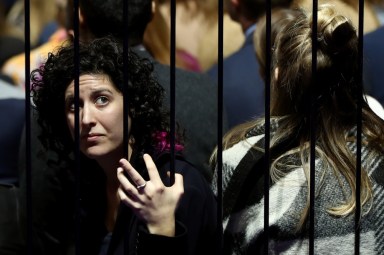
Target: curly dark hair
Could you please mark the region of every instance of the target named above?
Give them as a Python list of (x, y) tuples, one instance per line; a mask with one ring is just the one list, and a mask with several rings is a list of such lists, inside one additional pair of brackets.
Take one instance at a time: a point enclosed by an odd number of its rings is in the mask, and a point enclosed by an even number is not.
[[(50, 53), (46, 62), (40, 68), (33, 70), (31, 74), (32, 86), (31, 93), (35, 107), (38, 113), (38, 122), (43, 130), (39, 138), (46, 149), (51, 149), (57, 152), (61, 159), (67, 159), (73, 150), (74, 146), (66, 121), (65, 112), (65, 90), (75, 78), (74, 45), (71, 44), (60, 48), (54, 53)], [(128, 79), (127, 96), (129, 112), (132, 122), (131, 133), (135, 139), (134, 151), (138, 154), (147, 153), (153, 153), (156, 149), (156, 133), (168, 131), (169, 127), (167, 114), (162, 107), (164, 90), (154, 77), (152, 64), (146, 59), (141, 59), (134, 51), (128, 50)], [(106, 74), (118, 90), (123, 93), (124, 80), (123, 49), (122, 45), (110, 37), (95, 40), (88, 44), (80, 43), (79, 52), (79, 75), (90, 74)]]

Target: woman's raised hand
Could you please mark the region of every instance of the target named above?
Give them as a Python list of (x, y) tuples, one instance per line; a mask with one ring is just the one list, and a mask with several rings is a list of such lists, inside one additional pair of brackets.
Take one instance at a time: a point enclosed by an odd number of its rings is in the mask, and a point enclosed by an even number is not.
[[(138, 217), (145, 222), (150, 233), (155, 234), (169, 236), (175, 236), (175, 211), (180, 200), (184, 192), (183, 177), (179, 174), (175, 174), (175, 182), (171, 187), (166, 187), (163, 183), (159, 175), (157, 168), (152, 159), (148, 154), (144, 154), (144, 160), (146, 165), (150, 180), (146, 181), (132, 166), (126, 159), (119, 160), (120, 166), (117, 171), (117, 175), (121, 185), (118, 191), (121, 200), (125, 205), (129, 206)], [(124, 174), (124, 170), (132, 180), (132, 184)]]

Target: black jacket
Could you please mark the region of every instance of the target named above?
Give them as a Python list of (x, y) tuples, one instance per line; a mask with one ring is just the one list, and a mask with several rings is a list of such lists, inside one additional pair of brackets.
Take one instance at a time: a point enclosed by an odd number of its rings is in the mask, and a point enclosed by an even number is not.
[[(77, 249), (81, 254), (92, 255), (98, 255), (104, 238), (108, 234), (104, 224), (106, 207), (105, 186), (105, 175), (97, 165), (88, 164), (88, 168), (82, 168), (80, 187), (80, 197), (76, 196), (76, 184), (74, 177), (70, 170), (64, 171), (64, 166), (56, 169), (51, 167), (45, 171), (38, 171), (34, 173), (33, 184), (34, 190), (32, 198), (33, 208), (33, 232), (34, 254), (45, 255), (55, 254), (74, 255)], [(217, 219), (216, 200), (208, 183), (198, 170), (180, 157), (176, 157), (175, 164), (176, 172), (182, 173), (184, 182), (184, 193), (176, 213), (176, 236), (172, 238), (149, 234), (146, 228), (125, 204), (120, 206), (117, 219), (107, 254), (123, 255), (128, 254), (152, 254), (157, 251), (161, 254), (184, 254), (188, 255), (201, 254), (214, 254)], [(165, 153), (158, 156), (155, 161), (162, 179), (167, 186), (166, 172), (170, 170), (170, 155)], [(26, 209), (22, 202), (22, 229), (26, 238), (27, 232)], [(142, 173), (146, 173), (146, 169), (141, 169)], [(25, 191), (22, 185), (21, 189)]]

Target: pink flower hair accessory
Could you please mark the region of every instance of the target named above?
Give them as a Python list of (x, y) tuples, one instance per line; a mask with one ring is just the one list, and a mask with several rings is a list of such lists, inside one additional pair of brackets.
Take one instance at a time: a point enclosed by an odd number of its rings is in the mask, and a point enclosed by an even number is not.
[[(156, 149), (160, 151), (161, 152), (165, 151), (169, 151), (171, 147), (169, 136), (169, 133), (165, 131), (158, 131), (153, 134), (153, 137), (156, 145)], [(175, 143), (175, 151), (178, 152), (183, 150), (184, 148), (185, 147), (181, 144)]]

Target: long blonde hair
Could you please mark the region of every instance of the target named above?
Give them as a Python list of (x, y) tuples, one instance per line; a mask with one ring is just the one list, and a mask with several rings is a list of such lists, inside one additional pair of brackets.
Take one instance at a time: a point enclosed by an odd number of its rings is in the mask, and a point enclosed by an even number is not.
[[(278, 75), (271, 78), (271, 116), (281, 119), (278, 128), (271, 138), (271, 149), (286, 137), (298, 136), (299, 146), (288, 151), (272, 160), (270, 174), (272, 180), (277, 181), (281, 176), (281, 164), (289, 168), (288, 158), (296, 154), (300, 159), (306, 175), (309, 188), (310, 165), (310, 104), (316, 107), (316, 154), (325, 164), (326, 169), (333, 169), (333, 173), (342, 187), (346, 195), (346, 201), (332, 208), (327, 208), (328, 213), (335, 216), (346, 216), (354, 212), (356, 208), (356, 196), (355, 191), (356, 185), (356, 157), (348, 147), (348, 142), (356, 142), (356, 134), (351, 132), (355, 127), (359, 109), (357, 100), (363, 100), (363, 95), (359, 91), (360, 82), (358, 78), (358, 40), (356, 31), (349, 19), (336, 13), (329, 5), (319, 6), (318, 17), (317, 77), (314, 81), (311, 70), (312, 66), (312, 15), (308, 15), (304, 10), (298, 10), (296, 18), (292, 19), (283, 27), (272, 43), (276, 46), (273, 52), (272, 70), (278, 69)], [(374, 114), (365, 101), (362, 103), (362, 134), (364, 146), (369, 146), (367, 160), (369, 161), (384, 153), (384, 121)], [(236, 127), (226, 134), (223, 140), (223, 148), (226, 149), (245, 139), (248, 132), (257, 126), (265, 124), (263, 118)], [(364, 167), (361, 176), (361, 207), (372, 202), (372, 184)], [(308, 191), (307, 205), (302, 213), (298, 228), (304, 227), (309, 211), (309, 193)], [(346, 194), (346, 190), (341, 181), (341, 176), (345, 179), (350, 189), (350, 194)], [(316, 93), (316, 101), (311, 101), (312, 92)]]

